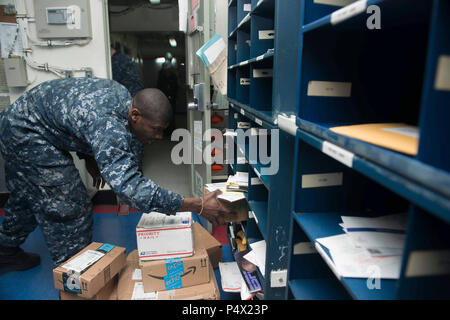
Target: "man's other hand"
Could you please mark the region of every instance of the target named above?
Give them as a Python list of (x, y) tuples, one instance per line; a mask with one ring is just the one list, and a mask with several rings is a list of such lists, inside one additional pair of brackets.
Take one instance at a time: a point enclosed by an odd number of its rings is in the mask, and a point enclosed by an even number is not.
[(106, 182), (105, 181), (102, 177), (99, 170), (96, 162), (94, 158), (90, 157), (89, 157), (85, 159), (86, 168), (89, 173), (93, 179), (93, 187), (99, 189), (100, 187), (103, 188)]

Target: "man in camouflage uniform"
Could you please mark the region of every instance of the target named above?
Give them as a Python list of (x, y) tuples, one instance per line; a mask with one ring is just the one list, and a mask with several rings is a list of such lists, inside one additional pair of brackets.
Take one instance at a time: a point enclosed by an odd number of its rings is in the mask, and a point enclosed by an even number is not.
[(141, 79), (140, 73), (135, 63), (131, 59), (128, 55), (118, 52), (113, 48), (111, 48), (111, 54), (112, 72), (113, 80), (117, 81), (128, 89), (133, 98), (137, 92), (143, 89), (143, 85)]
[(217, 193), (207, 195), (204, 199), (196, 198), (185, 198), (181, 195), (164, 189), (151, 180), (144, 177), (139, 169), (140, 156), (137, 146), (161, 139), (172, 111), (169, 102), (163, 93), (156, 89), (146, 89), (141, 91), (132, 99), (126, 88), (112, 80), (88, 78), (69, 78), (45, 82), (25, 93), (0, 115), (0, 150), (5, 160), (6, 181), (10, 196), (4, 209), (4, 218), (0, 230), (0, 266), (8, 266), (18, 270), (25, 270), (41, 263), (38, 255), (23, 252), (19, 247), (36, 227), (40, 225), (55, 266), (59, 265), (91, 242), (93, 223), (92, 205), (69, 151), (74, 151), (92, 157), (85, 165), (95, 180), (99, 177), (108, 183), (122, 201), (141, 212), (156, 211), (172, 215), (179, 211), (192, 211), (200, 213), (214, 224), (224, 224), (222, 214), (226, 212), (216, 199)]

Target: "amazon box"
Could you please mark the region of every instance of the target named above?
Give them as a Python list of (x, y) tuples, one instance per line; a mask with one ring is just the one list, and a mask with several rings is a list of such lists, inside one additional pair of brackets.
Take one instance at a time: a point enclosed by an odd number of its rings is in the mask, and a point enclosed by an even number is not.
[(126, 249), (109, 244), (93, 242), (74, 256), (53, 270), (54, 284), (56, 289), (77, 295), (79, 297), (91, 299), (103, 288), (105, 287), (112, 278), (120, 272), (126, 262)]
[[(222, 206), (233, 211), (234, 213), (224, 215), (224, 219), (226, 223), (233, 222), (239, 222), (246, 221), (247, 219), (248, 213), (248, 209), (247, 200), (243, 199), (232, 202), (227, 201), (223, 199), (218, 198), (217, 200), (219, 201)], [(204, 189), (204, 195), (207, 195), (209, 192), (205, 186)]]
[(90, 299), (86, 298), (79, 297), (78, 295), (71, 293), (63, 291), (60, 291), (60, 300), (118, 300), (117, 289), (117, 287), (119, 275), (118, 274), (110, 280), (95, 296)]
[(187, 257), (194, 255), (194, 248), (192, 226), (192, 212), (179, 212), (174, 215), (167, 215), (156, 212), (143, 213), (136, 229), (138, 254), (141, 261)]
[(220, 293), (213, 269), (210, 265), (209, 269), (209, 282), (189, 287), (156, 292), (145, 293), (142, 280), (142, 272), (139, 266), (138, 252), (135, 250), (128, 255), (126, 267), (120, 272), (117, 290), (117, 295), (119, 300), (220, 300)]
[(193, 226), (194, 238), (194, 247), (196, 251), (202, 248), (206, 249), (209, 257), (210, 262), (214, 269), (218, 267), (219, 262), (222, 261), (222, 246), (220, 242), (215, 238), (205, 229), (197, 222), (194, 222)]
[(143, 281), (144, 292), (150, 292), (168, 290), (188, 287), (204, 283), (209, 282), (209, 268), (210, 264), (208, 255), (205, 249), (198, 249), (192, 257), (147, 261), (141, 262), (142, 277)]

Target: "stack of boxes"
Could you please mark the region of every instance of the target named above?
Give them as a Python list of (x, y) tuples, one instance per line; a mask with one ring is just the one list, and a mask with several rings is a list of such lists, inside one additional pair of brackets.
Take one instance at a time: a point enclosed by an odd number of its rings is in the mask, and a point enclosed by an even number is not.
[(62, 300), (94, 299), (99, 300), (132, 300), (137, 299), (170, 300), (221, 299), (213, 268), (217, 268), (222, 256), (221, 244), (213, 237), (199, 224), (192, 221), (192, 214), (188, 212), (181, 212), (174, 216), (169, 216), (153, 212), (148, 214), (143, 214), (136, 228), (137, 248), (126, 257), (124, 248), (98, 243), (93, 243), (89, 246), (54, 270), (55, 287), (60, 290)]

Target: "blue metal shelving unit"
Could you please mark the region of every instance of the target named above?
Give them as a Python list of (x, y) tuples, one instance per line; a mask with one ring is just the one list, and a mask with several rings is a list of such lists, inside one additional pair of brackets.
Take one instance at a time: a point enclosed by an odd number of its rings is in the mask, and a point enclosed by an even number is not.
[[(297, 38), (300, 28), (298, 12), (301, 4), (295, 0), (238, 0), (229, 2), (228, 75), (228, 91), (230, 128), (236, 129), (238, 122), (248, 122), (251, 129), (266, 129), (270, 141), (272, 129), (277, 129), (277, 114), (288, 106), (294, 114), (297, 76), (291, 67), (297, 65)], [(271, 273), (274, 269), (287, 271), (288, 227), (290, 220), (290, 215), (282, 212), (290, 212), (290, 193), (288, 192), (292, 179), (294, 137), (281, 132), (280, 138), (279, 152), (292, 157), (280, 157), (278, 172), (273, 175), (264, 173), (263, 169), (271, 165), (263, 164), (259, 157), (254, 160), (250, 154), (248, 141), (241, 147), (247, 163), (230, 165), (230, 173), (243, 170), (249, 173), (249, 191), (247, 195), (248, 208), (254, 218), (249, 218), (245, 226), (246, 235), (250, 242), (254, 239), (264, 239), (267, 245), (265, 276), (259, 275), (263, 283), (265, 299), (284, 299), (286, 286), (271, 286)], [(277, 95), (283, 91), (278, 87), (287, 80), (291, 86), (284, 86), (283, 96)], [(235, 164), (238, 156), (238, 145), (235, 150)], [(253, 179), (259, 179), (260, 183), (252, 184)]]
[[(450, 270), (444, 268), (450, 254), (450, 151), (447, 145), (450, 135), (450, 85), (448, 79), (450, 60), (450, 1), (384, 0), (334, 1), (300, 0), (234, 0), (229, 4), (228, 99), (230, 103), (230, 128), (237, 128), (238, 122), (248, 122), (251, 128), (280, 129), (278, 138), (279, 170), (275, 175), (261, 175), (262, 164), (250, 158), (247, 143), (245, 153), (248, 163), (232, 166), (231, 172), (248, 171), (250, 179), (256, 177), (262, 180), (261, 184), (249, 185), (248, 204), (256, 219), (248, 219), (246, 237), (266, 240), (267, 245), (264, 290), (266, 299), (418, 299), (449, 298)], [(408, 213), (408, 225), (399, 279), (381, 279), (381, 289), (369, 290), (365, 279), (343, 278), (337, 273), (328, 250), (316, 242), (317, 238), (343, 233), (338, 224), (342, 215), (373, 217), (400, 212)], [(418, 127), (420, 135), (417, 155), (407, 155), (334, 132), (333, 127), (369, 123), (403, 123)], [(304, 175), (330, 173), (341, 175), (342, 183), (336, 185), (308, 188), (301, 187)], [(309, 94), (309, 86), (312, 81), (340, 83), (350, 88), (349, 95)], [(369, 29), (367, 23), (373, 5), (381, 12), (381, 29)], [(286, 286), (273, 286), (271, 272), (287, 270)], [(255, 77), (255, 70), (271, 69), (271, 77)], [(273, 30), (274, 39), (260, 39), (261, 31)], [(297, 246), (313, 249), (296, 251)]]
[[(450, 298), (450, 292), (445, 289), (450, 280), (450, 269), (440, 268), (448, 259), (450, 246), (450, 153), (444, 145), (450, 136), (450, 130), (446, 124), (450, 114), (450, 88), (436, 74), (450, 71), (443, 66), (450, 53), (450, 1), (432, 1), (378, 0), (356, 1), (343, 8), (304, 0), (300, 12), (301, 16), (296, 113), (289, 131), (295, 138), (294, 180), (292, 194), (288, 286), (287, 299), (423, 299)], [(381, 279), (381, 289), (370, 290), (366, 283), (367, 279), (343, 278), (336, 271), (329, 251), (316, 242), (317, 238), (344, 233), (339, 226), (341, 216), (348, 215), (372, 217), (396, 212), (408, 212), (408, 224), (403, 254), (399, 279)], [(380, 147), (335, 132), (329, 129), (338, 126), (387, 122), (392, 123), (405, 123), (419, 128), (420, 137), (417, 156), (407, 155)], [(311, 81), (341, 82), (351, 86), (351, 94), (340, 96), (324, 93), (320, 95), (308, 93)], [(307, 174), (342, 173), (342, 184), (313, 188), (302, 188), (302, 178)], [(369, 14), (366, 9), (375, 4), (380, 9), (382, 25), (380, 29), (369, 29), (366, 24)], [(294, 254), (294, 246), (300, 243), (315, 244), (316, 252)], [(344, 13), (342, 19), (336, 22), (337, 10)], [(345, 292), (334, 290), (342, 287)]]

